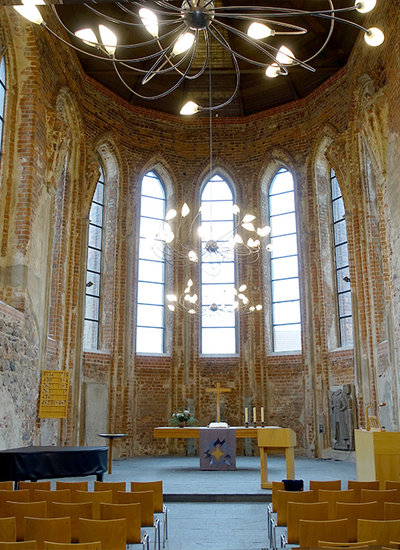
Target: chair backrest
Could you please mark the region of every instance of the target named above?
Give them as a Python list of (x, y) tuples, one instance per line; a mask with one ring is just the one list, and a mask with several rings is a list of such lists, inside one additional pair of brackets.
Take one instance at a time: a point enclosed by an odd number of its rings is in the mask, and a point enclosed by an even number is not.
[(78, 526), (78, 519), (80, 518), (93, 519), (93, 506), (92, 502), (70, 503), (55, 502), (53, 503), (49, 503), (48, 508), (48, 517), (71, 517), (71, 541), (76, 543), (79, 539)]
[(309, 485), (309, 490), (311, 490), (318, 491), (319, 489), (328, 490), (341, 490), (341, 481), (340, 479), (338, 480), (310, 480)]
[(133, 492), (117, 492), (118, 504), (141, 503), (141, 523), (142, 527), (148, 526), (152, 526), (154, 522), (154, 496), (153, 491), (137, 491)]
[(44, 544), (44, 550), (101, 550), (102, 546), (100, 541), (95, 542), (81, 543), (62, 543), (50, 542), (46, 541)]
[(29, 516), (30, 517), (45, 518), (47, 514), (47, 504), (45, 501), (37, 502), (20, 502), (6, 501), (6, 510), (9, 516), (14, 516), (16, 519), (16, 540), (24, 540), (25, 536), (25, 517)]
[(29, 541), (7, 542), (0, 542), (0, 549), (3, 550), (37, 550), (37, 545), (36, 540), (33, 540)]
[(400, 520), (384, 520), (358, 519), (358, 530), (357, 541), (363, 541), (373, 539), (377, 540), (377, 546), (380, 546), (388, 544), (394, 540), (400, 540)]
[(348, 480), (348, 489), (352, 489), (356, 491), (356, 493), (360, 501), (361, 495), (361, 490), (364, 489), (376, 490), (379, 489), (379, 481), (364, 481), (352, 480)]
[(112, 549), (113, 550), (126, 550), (126, 519), (98, 520), (94, 520), (79, 518), (79, 542), (93, 542), (100, 541), (104, 550)]
[(361, 489), (361, 502), (369, 502), (376, 501), (382, 504), (382, 513), (383, 511), (383, 506), (384, 502), (400, 502), (400, 493), (397, 489), (383, 490), (377, 490)]
[(287, 524), (287, 506), (288, 502), (317, 502), (317, 496), (316, 492), (310, 491), (278, 491), (277, 502), (277, 525), (281, 526)]
[(126, 542), (128, 544), (135, 544), (140, 543), (141, 537), (141, 503), (121, 504), (114, 504), (100, 503), (100, 519), (104, 520), (125, 518), (127, 523)]
[(43, 550), (45, 541), (69, 543), (71, 542), (71, 521), (69, 517), (59, 518), (41, 518), (25, 517), (25, 538), (29, 540), (36, 540), (38, 550)]
[(45, 501), (49, 503), (52, 502), (71, 502), (71, 492), (69, 489), (61, 490), (43, 490), (37, 489), (33, 491), (33, 496), (35, 501)]
[(277, 511), (277, 501), (278, 491), (284, 491), (285, 487), (283, 481), (272, 481), (272, 511), (275, 512)]
[(340, 519), (336, 520), (317, 521), (313, 520), (299, 520), (299, 547), (314, 547), (318, 546), (318, 540), (337, 542), (348, 542), (347, 529), (348, 519)]
[(13, 490), (14, 488), (14, 482), (12, 481), (0, 481), (0, 490)]
[(0, 490), (0, 517), (3, 517), (7, 516), (6, 507), (6, 501), (13, 501), (28, 502), (30, 499), (29, 491), (27, 490), (16, 491), (10, 490)]
[(384, 514), (383, 519), (385, 520), (400, 519), (400, 503), (396, 502), (385, 502), (384, 505)]
[(66, 489), (70, 489), (72, 495), (73, 492), (77, 490), (86, 491), (88, 491), (88, 481), (70, 482), (72, 481), (57, 481), (56, 484), (56, 489), (59, 490)]
[(338, 550), (342, 549), (345, 550), (353, 548), (357, 548), (358, 550), (363, 549), (367, 549), (372, 546), (376, 546), (377, 544), (376, 540), (369, 541), (357, 542), (344, 543), (340, 543), (325, 541), (318, 541), (318, 548), (334, 548)]
[(400, 480), (385, 480), (384, 484), (384, 488), (387, 490), (394, 489), (400, 489)]
[(346, 518), (349, 520), (348, 527), (348, 539), (350, 542), (357, 541), (357, 531), (358, 519), (376, 519), (378, 514), (381, 513), (381, 504), (375, 501), (376, 502), (362, 503), (344, 503), (338, 502), (336, 506), (336, 519), (342, 519)]
[(0, 519), (0, 542), (16, 542), (16, 521), (15, 517), (4, 517)]
[(78, 502), (91, 502), (93, 506), (93, 519), (100, 519), (100, 503), (113, 503), (113, 493), (111, 490), (103, 491), (83, 491), (77, 490), (72, 496), (73, 501)]
[(310, 503), (296, 502), (288, 502), (287, 507), (287, 539), (289, 544), (297, 544), (299, 541), (299, 522), (301, 519), (328, 520), (329, 510), (328, 502), (314, 502)]
[(155, 481), (139, 482), (135, 481), (131, 482), (131, 491), (135, 492), (140, 491), (145, 491), (152, 490), (154, 494), (154, 513), (161, 513), (163, 510), (163, 484), (162, 480), (157, 480), (159, 481)]
[(358, 502), (357, 496), (354, 490), (331, 490), (319, 489), (318, 492), (318, 501), (323, 502), (329, 502), (329, 519), (336, 519), (336, 506), (337, 502)]
[(34, 491), (38, 489), (45, 490), (50, 490), (51, 488), (51, 482), (49, 481), (39, 481), (35, 482), (27, 481), (20, 481), (19, 484), (19, 490), (28, 490), (30, 495), (30, 500), (34, 500)]
[(97, 491), (112, 490), (113, 494), (113, 502), (116, 503), (117, 501), (117, 491), (126, 491), (126, 483), (124, 482), (110, 482), (94, 481), (94, 490)]

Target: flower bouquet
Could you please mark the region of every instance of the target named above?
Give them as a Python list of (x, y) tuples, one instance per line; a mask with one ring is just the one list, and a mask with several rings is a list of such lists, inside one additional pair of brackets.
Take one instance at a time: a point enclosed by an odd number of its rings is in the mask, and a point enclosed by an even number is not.
[(187, 425), (191, 426), (195, 424), (198, 420), (191, 414), (189, 410), (185, 409), (186, 410), (179, 410), (173, 413), (172, 417), (168, 423), (172, 426), (179, 427), (183, 427)]

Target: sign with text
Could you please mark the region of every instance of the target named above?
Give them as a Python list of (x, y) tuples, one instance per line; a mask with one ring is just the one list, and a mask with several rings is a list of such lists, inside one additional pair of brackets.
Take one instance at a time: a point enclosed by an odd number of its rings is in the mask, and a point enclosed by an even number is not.
[(69, 373), (68, 371), (43, 370), (42, 372), (40, 398), (39, 413), (39, 418), (66, 418), (68, 409)]

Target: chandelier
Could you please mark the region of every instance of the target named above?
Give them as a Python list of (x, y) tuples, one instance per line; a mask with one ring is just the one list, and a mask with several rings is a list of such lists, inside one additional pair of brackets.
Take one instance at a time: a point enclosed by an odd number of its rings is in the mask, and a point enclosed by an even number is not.
[[(128, 0), (112, 3), (113, 11), (107, 10), (107, 5), (92, 0), (83, 4), (86, 10), (103, 22), (95, 27), (72, 30), (62, 21), (55, 4), (39, 10), (36, 6), (45, 4), (44, 0), (22, 0), (22, 5), (13, 6), (22, 15), (33, 22), (42, 25), (46, 30), (66, 44), (81, 53), (111, 64), (117, 77), (132, 94), (142, 99), (155, 100), (161, 99), (175, 90), (183, 83), (200, 78), (206, 71), (210, 62), (211, 42), (229, 54), (236, 77), (231, 96), (215, 104), (201, 105), (189, 100), (181, 109), (180, 114), (193, 114), (199, 111), (221, 109), (231, 103), (238, 92), (240, 80), (240, 62), (248, 63), (262, 69), (267, 77), (273, 78), (287, 76), (291, 67), (299, 67), (307, 71), (316, 71), (310, 63), (327, 47), (336, 23), (345, 24), (363, 32), (366, 43), (371, 46), (378, 46), (383, 42), (384, 36), (381, 30), (375, 27), (367, 28), (342, 16), (355, 11), (364, 14), (375, 8), (376, 0), (356, 0), (354, 4), (336, 9), (332, 0), (326, 0), (326, 9), (322, 10), (250, 5), (222, 6), (218, 0)], [(293, 41), (302, 35), (307, 34), (310, 17), (328, 21), (325, 39), (304, 59), (299, 59), (293, 51), (283, 43), (279, 46), (270, 43), (274, 36)], [(146, 95), (146, 85), (154, 78), (160, 79), (167, 74), (176, 75), (175, 82), (159, 93)], [(44, 17), (49, 7), (59, 24), (70, 37), (71, 41), (62, 37), (44, 21)], [(140, 85), (131, 86), (126, 75), (132, 72), (140, 75)], [(127, 37), (127, 42), (118, 38), (119, 30)]]

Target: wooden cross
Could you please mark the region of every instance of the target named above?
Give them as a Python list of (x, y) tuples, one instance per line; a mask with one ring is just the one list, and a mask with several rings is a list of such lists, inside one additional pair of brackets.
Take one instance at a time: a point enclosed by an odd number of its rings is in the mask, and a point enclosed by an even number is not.
[(216, 388), (206, 388), (206, 392), (215, 392), (217, 396), (217, 421), (219, 424), (220, 420), (220, 403), (221, 393), (224, 392), (230, 392), (233, 390), (230, 388), (222, 388), (220, 387), (220, 383), (218, 382)]

